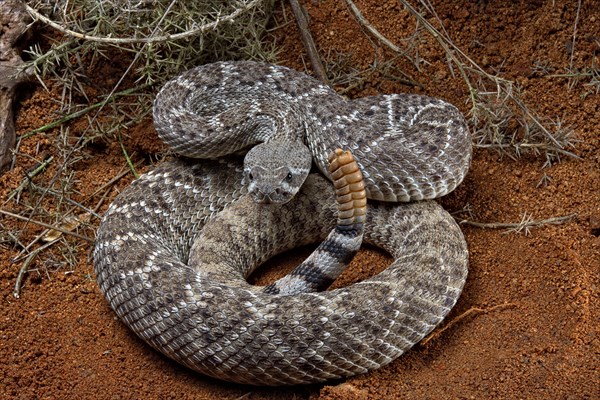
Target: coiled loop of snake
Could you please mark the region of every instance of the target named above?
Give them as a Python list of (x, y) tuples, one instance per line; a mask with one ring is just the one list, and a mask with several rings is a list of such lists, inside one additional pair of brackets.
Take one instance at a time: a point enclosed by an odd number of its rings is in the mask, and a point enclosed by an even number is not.
[[(467, 277), (468, 252), (464, 238), (453, 218), (433, 201), (399, 204), (369, 202), (366, 214), (345, 215), (346, 207), (361, 210), (363, 201), (352, 171), (338, 192), (341, 205), (336, 229), (336, 195), (330, 181), (313, 173), (286, 204), (255, 204), (244, 185), (245, 171), (240, 159), (225, 157), (216, 160), (175, 160), (161, 164), (132, 183), (114, 200), (99, 226), (93, 257), (99, 287), (120, 319), (145, 342), (178, 362), (204, 374), (234, 382), (262, 385), (278, 385), (317, 382), (360, 374), (388, 364), (432, 331), (455, 305)], [(464, 120), (455, 108), (439, 100), (409, 95), (393, 95), (350, 102), (342, 101), (335, 93), (298, 73), (279, 67), (248, 63), (221, 63), (193, 70), (174, 80), (155, 107), (156, 128), (182, 149), (204, 147), (192, 129), (177, 137), (183, 128), (202, 126), (188, 119), (190, 111), (177, 102), (201, 89), (213, 90), (218, 105), (238, 101), (249, 113), (244, 122), (256, 117), (270, 127), (273, 102), (254, 106), (250, 96), (219, 97), (228, 87), (225, 80), (248, 90), (268, 99), (272, 97), (283, 103), (298, 100), (295, 117), (305, 116), (312, 133), (306, 139), (314, 149), (345, 147), (359, 154), (370, 198), (403, 201), (434, 197), (452, 190), (463, 178), (470, 158), (470, 143)], [(247, 284), (246, 277), (271, 256), (305, 244), (322, 242), (313, 255), (343, 264), (358, 240), (354, 232), (362, 224), (364, 241), (388, 252), (393, 260), (389, 267), (377, 275), (344, 288), (308, 293), (305, 285), (298, 294), (270, 293), (268, 289)], [(317, 290), (335, 276), (313, 267), (305, 263), (312, 274), (301, 273), (296, 282), (316, 280), (308, 290)], [(230, 122), (231, 112), (206, 119), (221, 127)], [(331, 139), (320, 136), (332, 123), (339, 135)], [(386, 133), (374, 137), (368, 127), (372, 121)], [(387, 142), (401, 153), (392, 157), (380, 145)], [(336, 244), (350, 231), (350, 238), (343, 247)], [(229, 144), (237, 139), (215, 134)], [(319, 152), (317, 164), (322, 171), (323, 155)], [(329, 250), (342, 248), (341, 258)]]
[[(317, 382), (364, 373), (389, 363), (432, 331), (456, 303), (466, 279), (468, 251), (460, 229), (449, 214), (433, 201), (398, 205), (369, 203), (364, 229), (364, 241), (388, 251), (394, 260), (387, 269), (371, 278), (344, 288), (314, 293), (301, 293), (293, 296), (269, 294), (245, 281), (252, 268), (278, 253), (306, 244), (322, 241), (335, 226), (335, 196), (330, 182), (318, 175), (310, 175), (300, 192), (288, 203), (282, 206), (260, 207), (240, 191), (241, 165), (231, 160), (192, 163), (176, 160), (161, 165), (141, 177), (117, 197), (107, 212), (98, 231), (94, 255), (95, 270), (100, 288), (120, 319), (143, 340), (169, 357), (201, 373), (228, 381), (261, 385), (278, 385)], [(190, 252), (192, 244), (201, 244), (212, 251)], [(199, 270), (196, 258), (204, 259), (207, 272)]]

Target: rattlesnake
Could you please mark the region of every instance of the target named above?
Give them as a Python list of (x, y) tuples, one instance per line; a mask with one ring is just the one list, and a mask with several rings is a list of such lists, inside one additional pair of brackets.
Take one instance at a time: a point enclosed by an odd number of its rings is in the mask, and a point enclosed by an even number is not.
[[(121, 320), (147, 343), (182, 364), (213, 377), (241, 383), (272, 385), (318, 382), (363, 373), (389, 363), (432, 331), (456, 303), (466, 279), (468, 254), (463, 235), (453, 219), (436, 202), (395, 203), (435, 198), (451, 191), (462, 181), (470, 162), (471, 145), (464, 119), (455, 107), (443, 101), (416, 95), (375, 96), (349, 101), (304, 74), (282, 67), (250, 62), (222, 62), (191, 69), (165, 85), (155, 100), (154, 119), (159, 136), (183, 157), (162, 164), (132, 183), (111, 205), (99, 227), (93, 259), (100, 288)], [(285, 292), (285, 282), (268, 290), (248, 284), (245, 279), (257, 266), (275, 254), (305, 244), (322, 241), (335, 226), (335, 198), (328, 166), (328, 153), (339, 147), (352, 151), (364, 178), (364, 188), (369, 200), (363, 240), (388, 251), (395, 260), (387, 269), (371, 278), (344, 288), (320, 292)], [(311, 159), (323, 174), (309, 174)], [(307, 271), (327, 280), (314, 264)], [(243, 164), (239, 156), (250, 147)]]

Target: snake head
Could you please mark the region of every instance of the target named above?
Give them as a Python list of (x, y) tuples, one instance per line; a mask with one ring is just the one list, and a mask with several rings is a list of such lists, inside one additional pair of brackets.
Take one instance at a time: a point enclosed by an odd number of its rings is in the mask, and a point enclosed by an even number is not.
[(255, 202), (269, 204), (284, 204), (291, 200), (299, 190), (310, 171), (312, 159), (309, 149), (302, 143), (284, 139), (286, 140), (273, 140), (259, 144), (251, 149), (246, 155), (244, 161), (244, 178), (249, 193)]

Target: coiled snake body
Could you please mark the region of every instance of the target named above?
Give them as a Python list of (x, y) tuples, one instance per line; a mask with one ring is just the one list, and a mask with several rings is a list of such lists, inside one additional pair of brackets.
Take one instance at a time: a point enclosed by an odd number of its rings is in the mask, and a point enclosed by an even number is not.
[[(100, 225), (93, 254), (99, 287), (121, 320), (151, 346), (192, 369), (217, 378), (242, 383), (274, 385), (316, 382), (368, 372), (392, 361), (432, 331), (456, 303), (466, 279), (468, 254), (462, 233), (451, 217), (433, 201), (398, 204), (394, 202), (436, 198), (454, 189), (466, 175), (471, 153), (470, 139), (463, 117), (454, 107), (442, 101), (416, 95), (387, 95), (347, 101), (311, 78), (287, 68), (248, 62), (225, 62), (199, 67), (181, 75), (163, 87), (155, 102), (154, 121), (160, 137), (181, 154), (201, 160), (179, 159), (163, 164), (138, 179), (115, 199)], [(337, 241), (328, 242), (336, 227), (336, 203), (333, 185), (320, 174), (308, 174), (311, 160), (331, 180), (327, 156), (336, 148), (351, 149), (362, 172), (367, 197), (378, 201), (369, 201), (363, 240), (389, 252), (394, 260), (387, 269), (371, 278), (342, 289), (314, 292), (296, 286), (332, 277), (320, 269), (320, 260), (331, 261)], [(300, 272), (265, 288), (249, 285), (245, 279), (259, 265), (273, 255), (298, 246), (326, 240)], [(243, 162), (234, 154), (253, 146)]]

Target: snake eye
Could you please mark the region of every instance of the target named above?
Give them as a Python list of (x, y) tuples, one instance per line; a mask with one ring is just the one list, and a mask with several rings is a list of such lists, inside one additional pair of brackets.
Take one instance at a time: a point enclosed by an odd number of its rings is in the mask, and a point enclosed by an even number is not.
[(248, 173), (248, 176), (249, 180), (253, 180), (253, 178), (254, 178), (252, 173), (250, 173), (252, 172)]
[(286, 176), (287, 181), (291, 181), (293, 177), (292, 173), (290, 172), (288, 172), (287, 177)]

